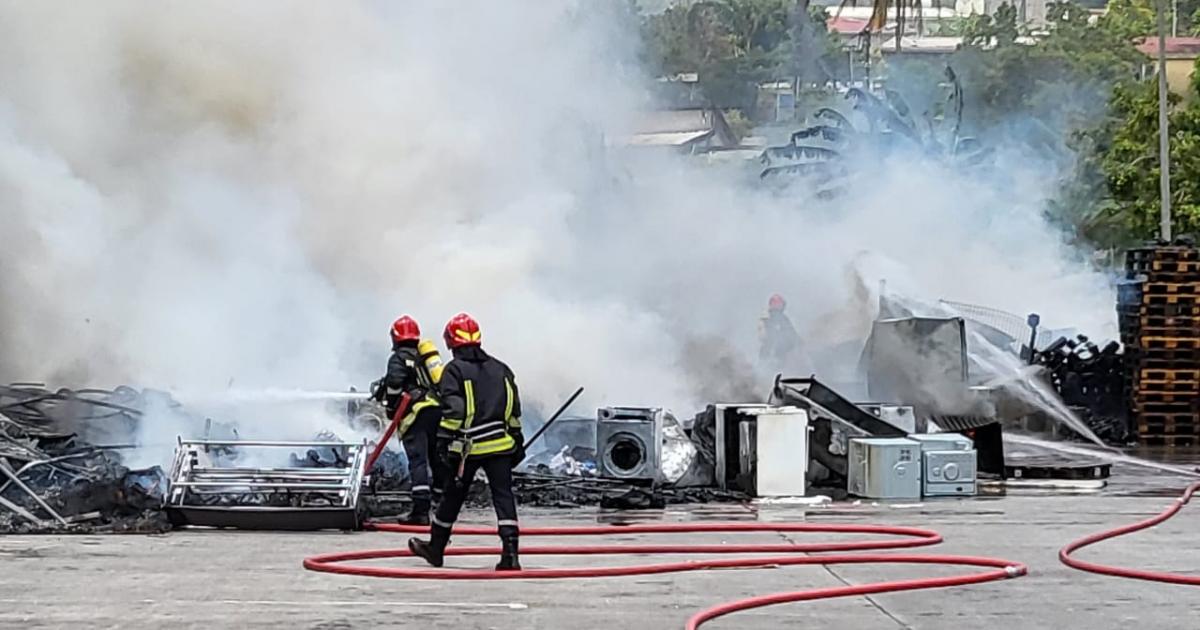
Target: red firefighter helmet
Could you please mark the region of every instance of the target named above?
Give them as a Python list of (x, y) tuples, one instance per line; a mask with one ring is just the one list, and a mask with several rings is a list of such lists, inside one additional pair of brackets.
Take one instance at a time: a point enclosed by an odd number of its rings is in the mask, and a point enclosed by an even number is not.
[(444, 331), (444, 339), (447, 347), (451, 349), (471, 345), (481, 345), (481, 334), (478, 322), (467, 313), (459, 313), (449, 320)]
[(409, 315), (403, 315), (393, 323), (390, 331), (393, 342), (410, 341), (418, 341), (420, 338), (420, 331), (418, 323)]
[(775, 312), (783, 311), (786, 305), (786, 302), (782, 296), (778, 294), (774, 294), (769, 299), (768, 306), (770, 311)]

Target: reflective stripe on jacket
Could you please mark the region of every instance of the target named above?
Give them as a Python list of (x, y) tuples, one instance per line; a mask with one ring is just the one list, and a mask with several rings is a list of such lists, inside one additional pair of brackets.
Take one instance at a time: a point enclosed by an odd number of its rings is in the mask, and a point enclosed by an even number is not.
[(520, 399), (514, 376), (508, 366), (485, 353), (478, 346), (456, 349), (454, 359), (445, 366), (440, 384), (443, 416), (441, 427), (456, 436), (450, 450), (470, 456), (480, 456), (515, 451), (520, 433)]

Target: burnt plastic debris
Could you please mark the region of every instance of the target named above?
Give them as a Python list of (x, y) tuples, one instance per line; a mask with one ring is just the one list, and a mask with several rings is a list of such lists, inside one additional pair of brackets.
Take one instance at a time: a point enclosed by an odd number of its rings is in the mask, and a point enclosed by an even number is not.
[(1036, 363), (1046, 368), (1049, 382), (1062, 399), (1098, 437), (1112, 444), (1124, 444), (1132, 438), (1127, 400), (1127, 380), (1126, 359), (1118, 342), (1112, 341), (1102, 346), (1090, 341), (1087, 336), (1079, 335), (1073, 339), (1061, 337), (1036, 354)]
[[(603, 509), (626, 510), (660, 509), (669, 505), (746, 502), (751, 499), (750, 495), (734, 491), (724, 491), (709, 487), (695, 487), (681, 488), (670, 485), (652, 486), (648, 487), (614, 480), (586, 478), (565, 478), (558, 476), (519, 472), (514, 474), (514, 491), (521, 506), (545, 508), (560, 508), (599, 507)], [(393, 517), (408, 512), (410, 501), (406, 492), (387, 492), (364, 496), (363, 500), (368, 516), (375, 518)], [(469, 507), (483, 509), (490, 508), (490, 492), (481, 477), (472, 487), (467, 503)]]
[(623, 494), (601, 498), (600, 507), (604, 509), (631, 510), (654, 509), (662, 509), (667, 505), (661, 491), (647, 490), (639, 488), (632, 488)]

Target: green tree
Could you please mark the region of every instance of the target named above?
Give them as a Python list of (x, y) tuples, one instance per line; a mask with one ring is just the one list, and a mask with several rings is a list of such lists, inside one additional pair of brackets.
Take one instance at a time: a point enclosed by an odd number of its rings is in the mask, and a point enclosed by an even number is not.
[[(807, 10), (807, 0), (706, 0), (689, 4), (673, 4), (660, 14), (647, 16), (642, 27), (651, 67), (663, 74), (697, 72), (705, 95), (715, 106), (750, 110), (755, 102), (758, 84), (764, 81), (813, 74), (806, 66), (814, 55), (827, 55), (830, 49), (823, 20), (809, 20), (797, 28), (798, 15), (810, 16), (823, 11), (818, 7)], [(792, 38), (798, 35), (803, 40), (798, 47)]]
[(968, 18), (963, 30), (964, 45), (971, 47), (984, 48), (993, 46), (1000, 47), (1006, 47), (1015, 43), (1019, 35), (1019, 31), (1017, 23), (1018, 13), (1014, 6), (1006, 2), (1001, 4), (997, 9), (994, 15), (975, 15)]
[[(1121, 87), (1115, 92), (1112, 101), (1113, 116), (1106, 130), (1112, 136), (1111, 144), (1103, 154), (1102, 166), (1113, 201), (1120, 209), (1131, 236), (1138, 239), (1150, 239), (1157, 235), (1161, 210), (1157, 91), (1156, 81), (1146, 81)], [(1179, 233), (1196, 233), (1200, 227), (1200, 106), (1194, 101), (1183, 105), (1180, 96), (1171, 93), (1169, 100), (1173, 107), (1169, 115), (1172, 209), (1175, 231)]]

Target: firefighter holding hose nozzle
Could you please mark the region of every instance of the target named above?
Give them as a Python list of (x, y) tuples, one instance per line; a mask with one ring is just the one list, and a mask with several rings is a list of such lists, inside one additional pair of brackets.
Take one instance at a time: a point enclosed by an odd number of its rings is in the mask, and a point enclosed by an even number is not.
[(435, 567), (442, 566), (444, 553), (454, 525), (477, 472), (481, 469), (485, 472), (498, 522), (498, 529), (502, 545), (502, 556), (495, 570), (519, 570), (518, 546), (519, 530), (511, 471), (524, 459), (524, 444), (520, 421), (521, 407), (514, 375), (507, 365), (483, 351), (479, 324), (469, 315), (460, 312), (445, 326), (444, 339), (454, 358), (445, 366), (440, 383), (443, 428), (453, 435), (448, 456), (452, 472), (444, 497), (433, 517), (429, 542), (414, 537), (408, 541), (409, 550)]
[(385, 405), (389, 418), (394, 418), (401, 398), (406, 392), (410, 398), (410, 404), (397, 430), (408, 459), (408, 466), (412, 487), (413, 506), (410, 513), (398, 520), (403, 524), (424, 525), (429, 523), (432, 499), (439, 498), (449, 475), (444, 460), (436, 454), (437, 435), (441, 419), (440, 404), (436, 394), (438, 380), (442, 370), (435, 346), (429, 341), (421, 341), (419, 325), (411, 316), (403, 315), (394, 322), (390, 331), (393, 347), (386, 373), (374, 392), (375, 398)]

